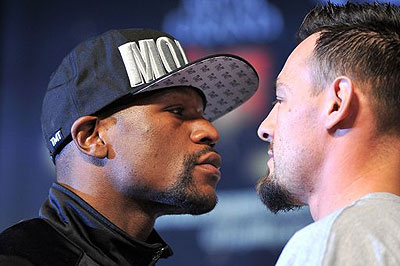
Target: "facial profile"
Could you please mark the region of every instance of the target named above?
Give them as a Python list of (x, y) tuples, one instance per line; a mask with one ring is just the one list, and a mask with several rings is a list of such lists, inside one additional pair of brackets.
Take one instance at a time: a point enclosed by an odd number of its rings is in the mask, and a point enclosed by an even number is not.
[(261, 139), (270, 143), (268, 152), (269, 158), (268, 164), (269, 174), (258, 181), (257, 191), (262, 201), (272, 212), (285, 211), (307, 204), (307, 197), (313, 189), (314, 180), (322, 158), (321, 153), (324, 146), (314, 140), (321, 139), (321, 130), (319, 120), (320, 115), (319, 96), (312, 96), (311, 92), (313, 87), (312, 68), (309, 63), (309, 59), (312, 55), (313, 48), (316, 40), (316, 34), (302, 43), (292, 52), (278, 77), (276, 87), (276, 103), (267, 117), (261, 124), (258, 130), (258, 134)]
[(116, 113), (114, 117), (118, 120), (114, 128), (110, 129), (109, 136), (113, 141), (111, 145), (116, 157), (110, 161), (111, 170), (109, 175), (113, 180), (115, 187), (128, 198), (148, 202), (148, 205), (160, 210), (160, 215), (181, 213), (200, 214), (207, 212), (213, 209), (217, 202), (215, 188), (220, 178), (221, 156), (213, 149), (219, 138), (218, 132), (210, 122), (203, 118), (204, 103), (200, 94), (196, 89), (187, 87), (180, 87), (176, 88), (165, 89), (140, 97), (129, 107)]

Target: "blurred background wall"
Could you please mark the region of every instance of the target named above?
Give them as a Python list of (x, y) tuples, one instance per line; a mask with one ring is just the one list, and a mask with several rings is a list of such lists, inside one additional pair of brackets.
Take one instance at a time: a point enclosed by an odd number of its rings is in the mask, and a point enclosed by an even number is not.
[[(81, 41), (113, 28), (150, 28), (161, 29), (174, 35), (184, 46), (191, 60), (214, 53), (232, 53), (240, 55), (252, 63), (258, 71), (261, 81), (259, 90), (254, 98), (243, 106), (215, 123), (221, 134), (221, 140), (217, 147), (224, 159), (222, 170), (223, 176), (218, 188), (219, 202), (215, 210), (208, 214), (195, 217), (183, 215), (161, 217), (155, 226), (176, 252), (171, 259), (160, 261), (158, 265), (273, 265), (283, 246), (293, 233), (312, 221), (307, 208), (295, 212), (273, 215), (258, 200), (254, 189), (257, 179), (266, 173), (267, 145), (257, 138), (256, 131), (259, 124), (268, 113), (274, 96), (273, 87), (276, 77), (295, 44), (294, 35), (305, 14), (319, 1), (311, 0), (293, 1), (281, 0), (191, 0), (103, 1), (1, 0), (0, 9), (0, 212), (0, 231), (20, 220), (36, 216), (39, 208), (47, 195), (48, 188), (55, 179), (54, 170), (41, 136), (40, 121), (41, 103), (50, 76), (67, 53)], [(332, 1), (342, 3), (346, 1)]]

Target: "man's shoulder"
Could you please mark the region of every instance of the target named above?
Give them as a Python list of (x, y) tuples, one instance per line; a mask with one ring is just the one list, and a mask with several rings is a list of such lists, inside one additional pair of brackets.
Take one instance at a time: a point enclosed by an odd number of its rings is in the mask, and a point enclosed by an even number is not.
[(82, 255), (82, 252), (64, 236), (43, 219), (39, 218), (35, 218), (18, 223), (8, 228), (0, 234), (0, 265), (75, 265)]
[(0, 254), (15, 252), (21, 248), (32, 248), (32, 247), (45, 242), (50, 238), (53, 242), (55, 238), (59, 238), (58, 232), (49, 224), (44, 220), (40, 218), (33, 218), (35, 219), (25, 220), (20, 222), (8, 228), (1, 233), (0, 234)]
[(358, 224), (361, 226), (369, 226), (373, 224), (380, 224), (389, 223), (394, 220), (396, 226), (398, 224), (397, 222), (400, 218), (400, 197), (394, 194), (379, 192), (381, 193), (372, 193), (367, 195), (356, 201), (352, 204), (344, 208), (341, 213), (338, 217), (336, 223), (337, 225), (350, 223), (354, 225), (354, 224)]
[(328, 241), (332, 228), (332, 226), (339, 214), (339, 212), (335, 212), (321, 220), (314, 222), (295, 233), (286, 245), (278, 261), (277, 265), (321, 265)]
[(353, 257), (358, 257), (360, 261), (373, 265), (377, 264), (378, 260), (385, 262), (384, 265), (396, 265), (400, 260), (397, 250), (400, 245), (400, 241), (397, 233), (400, 229), (400, 197), (387, 193), (374, 193), (364, 197), (350, 205), (331, 214), (318, 221), (313, 223), (299, 231), (290, 239), (281, 256), (278, 265), (353, 265), (351, 262)]
[[(323, 241), (328, 240), (333, 237), (337, 238), (341, 235), (349, 237), (354, 237), (358, 236), (363, 237), (367, 236), (364, 234), (367, 230), (370, 234), (376, 231), (378, 233), (382, 232), (382, 228), (400, 229), (400, 225), (398, 222), (400, 219), (400, 197), (389, 193), (373, 193), (367, 195), (348, 206), (338, 210), (319, 220), (309, 225), (296, 233), (294, 238), (304, 241), (304, 238), (314, 241)], [(361, 234), (354, 234), (358, 232)]]
[(360, 262), (370, 265), (399, 265), (400, 261), (400, 256), (398, 252), (400, 245), (400, 240), (397, 235), (400, 230), (400, 225), (398, 222), (400, 219), (400, 197), (387, 193), (374, 193), (366, 196), (355, 202), (351, 205), (343, 209), (341, 213), (332, 225), (331, 233), (324, 259), (325, 263), (330, 265), (334, 260), (337, 264), (350, 262), (354, 257), (358, 257)]
[(380, 192), (369, 194), (358, 200), (352, 204), (342, 209), (337, 216), (331, 226), (331, 235), (335, 237), (335, 241), (358, 242), (365, 242), (370, 240), (373, 238), (383, 243), (396, 243), (400, 244), (400, 240), (397, 236), (397, 234), (387, 234), (391, 231), (400, 231), (400, 225), (398, 221), (400, 220), (400, 197), (389, 193)]

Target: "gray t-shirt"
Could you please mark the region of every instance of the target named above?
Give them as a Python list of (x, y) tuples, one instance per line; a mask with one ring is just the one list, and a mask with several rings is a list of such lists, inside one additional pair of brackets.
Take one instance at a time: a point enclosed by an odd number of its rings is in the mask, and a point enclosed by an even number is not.
[(320, 220), (309, 225), (296, 233), (289, 241), (282, 252), (276, 265), (280, 266), (285, 265), (309, 266), (318, 265), (335, 265), (339, 266), (356, 265), (364, 266), (368, 265), (400, 265), (400, 197), (389, 193), (373, 193), (365, 196), (346, 207), (338, 210)]

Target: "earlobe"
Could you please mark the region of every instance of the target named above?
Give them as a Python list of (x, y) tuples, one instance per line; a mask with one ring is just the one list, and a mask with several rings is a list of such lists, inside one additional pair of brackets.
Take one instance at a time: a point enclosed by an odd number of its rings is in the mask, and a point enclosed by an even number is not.
[(106, 144), (101, 137), (99, 133), (99, 118), (94, 116), (85, 116), (81, 117), (75, 121), (71, 129), (71, 134), (74, 142), (76, 146), (79, 150), (85, 154), (98, 158), (103, 158), (107, 157), (108, 149)]
[(351, 109), (351, 102), (354, 94), (354, 90), (352, 82), (348, 77), (342, 76), (337, 78), (336, 78), (329, 88), (328, 97), (328, 110), (326, 124), (326, 129), (331, 130), (337, 126), (345, 120), (349, 116)]

